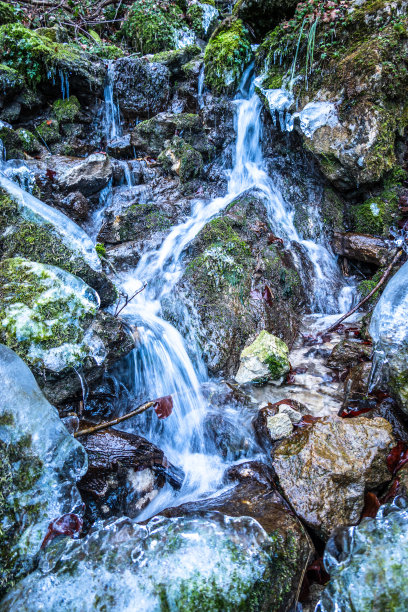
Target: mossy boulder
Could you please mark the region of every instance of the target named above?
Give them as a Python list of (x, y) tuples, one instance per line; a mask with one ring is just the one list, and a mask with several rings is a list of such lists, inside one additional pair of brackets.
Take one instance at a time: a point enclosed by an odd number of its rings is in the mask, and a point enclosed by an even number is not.
[(199, 38), (205, 40), (209, 37), (217, 23), (219, 12), (213, 1), (207, 1), (201, 2), (197, 0), (192, 0), (189, 4), (186, 14), (187, 21), (189, 22), (191, 28)]
[(81, 106), (76, 96), (70, 96), (69, 98), (56, 100), (53, 104), (53, 112), (56, 118), (59, 123), (70, 123), (74, 121), (77, 117), (80, 111)]
[(157, 63), (165, 66), (169, 69), (171, 74), (175, 76), (183, 73), (182, 67), (201, 54), (201, 50), (199, 46), (194, 44), (195, 45), (189, 45), (183, 48), (179, 49), (161, 52), (153, 55), (149, 61), (155, 64)]
[(0, 96), (10, 96), (13, 94), (20, 92), (23, 88), (25, 83), (24, 79), (18, 71), (5, 64), (0, 64)]
[(205, 76), (205, 81), (208, 87), (217, 95), (224, 94), (231, 94), (235, 93), (245, 69), (252, 57), (251, 44), (248, 31), (240, 19), (232, 18), (227, 18), (215, 31), (211, 37), (204, 54)]
[(115, 287), (102, 271), (100, 262), (90, 239), (80, 228), (64, 215), (44, 204), (26, 192), (21, 191), (15, 184), (0, 176), (0, 251), (2, 259), (20, 256), (35, 262), (54, 265), (80, 278), (99, 293), (102, 305), (107, 305), (112, 303), (116, 300), (117, 294)]
[(144, 54), (155, 53), (184, 46), (181, 42), (182, 37), (188, 35), (190, 43), (194, 41), (194, 34), (188, 30), (184, 17), (183, 12), (177, 4), (168, 0), (137, 0), (132, 5), (120, 32), (134, 49)]
[(61, 141), (61, 135), (59, 131), (59, 122), (53, 119), (49, 119), (44, 121), (40, 124), (36, 126), (36, 132), (41, 141), (47, 145), (52, 145)]
[(235, 377), (236, 381), (240, 384), (252, 383), (255, 384), (264, 384), (270, 382), (281, 383), (285, 375), (289, 373), (290, 369), (289, 356), (289, 351), (287, 346), (282, 340), (263, 330), (252, 343), (241, 352), (240, 359), (240, 367)]
[(60, 78), (61, 74), (69, 76), (69, 83), (72, 90), (89, 94), (92, 91), (102, 91), (105, 74), (105, 67), (96, 57), (93, 62), (91, 56), (73, 45), (55, 42), (35, 30), (31, 30), (18, 23), (0, 26), (0, 59), (2, 63), (16, 70), (34, 87), (40, 84), (47, 85), (51, 88), (53, 84), (53, 79)]
[(19, 21), (18, 14), (15, 8), (8, 3), (4, 2), (0, 2), (0, 26), (11, 23), (15, 23)]
[[(166, 298), (171, 304), (164, 303), (164, 312), (186, 337), (191, 337), (193, 331), (211, 374), (234, 375), (238, 369), (240, 354), (246, 344), (264, 329), (290, 343), (297, 332), (300, 315), (305, 304), (305, 292), (290, 253), (281, 249), (279, 244), (268, 244), (269, 228), (265, 204), (259, 192), (252, 191), (244, 194), (232, 202), (221, 215), (206, 224), (191, 244), (186, 254), (186, 269), (177, 286), (173, 296)], [(187, 326), (185, 311), (179, 307), (180, 303), (187, 304), (190, 318)]]
[(24, 144), (22, 139), (19, 133), (11, 128), (3, 124), (0, 128), (0, 140), (2, 141), (6, 160), (15, 159), (23, 159), (24, 157), (23, 152), (24, 148)]
[(181, 138), (176, 136), (172, 140), (165, 142), (166, 146), (158, 158), (159, 161), (167, 172), (171, 172), (179, 176), (181, 182), (185, 183), (195, 178), (199, 178), (203, 170), (203, 162), (202, 155), (190, 145)]
[(39, 152), (41, 148), (40, 143), (38, 139), (33, 133), (28, 130), (24, 128), (20, 128), (17, 130), (24, 152), (25, 152), (31, 155)]
[(157, 157), (165, 147), (165, 142), (177, 134), (188, 144), (201, 153), (209, 157), (214, 150), (206, 135), (199, 115), (187, 113), (161, 113), (150, 119), (139, 123), (131, 134), (131, 143), (135, 150), (144, 153)]
[(86, 454), (81, 444), (70, 435), (62, 423), (55, 408), (47, 402), (27, 365), (10, 348), (0, 345), (0, 372), (2, 383), (2, 400), (0, 404), (0, 521), (0, 559), (2, 570), (0, 578), (0, 594), (13, 586), (17, 580), (33, 569), (50, 522), (65, 513), (80, 511), (81, 499), (75, 483), (87, 470)]
[[(299, 111), (294, 117), (296, 129), (302, 133), (306, 148), (315, 155), (325, 176), (341, 189), (352, 189), (358, 186), (376, 183), (396, 164), (395, 143), (407, 125), (406, 88), (408, 84), (408, 69), (406, 50), (408, 44), (407, 17), (401, 2), (394, 3), (384, 0), (373, 2), (367, 0), (349, 7), (340, 4), (334, 8), (328, 3), (320, 4), (320, 15), (315, 15), (313, 5), (299, 4), (292, 19), (276, 27), (265, 39), (257, 51), (257, 64), (260, 70), (267, 66), (264, 88), (284, 87), (290, 89)], [(321, 117), (331, 104), (331, 112), (325, 120)], [(296, 55), (296, 66), (292, 61)]]

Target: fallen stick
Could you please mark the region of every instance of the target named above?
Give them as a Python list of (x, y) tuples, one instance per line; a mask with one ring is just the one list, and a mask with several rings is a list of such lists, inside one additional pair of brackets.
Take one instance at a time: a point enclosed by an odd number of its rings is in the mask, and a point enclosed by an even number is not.
[(92, 433), (110, 427), (130, 418), (137, 415), (142, 413), (151, 407), (157, 404), (158, 400), (154, 400), (146, 403), (140, 406), (134, 410), (122, 416), (107, 422), (102, 423), (86, 429), (75, 432), (74, 435), (75, 438)]
[(344, 315), (325, 331), (319, 335), (323, 335), (335, 331), (338, 326), (346, 319), (353, 314), (365, 303), (369, 300), (384, 283), (387, 279), (391, 272), (394, 266), (400, 258), (404, 251), (401, 248), (396, 254), (391, 262), (384, 272), (376, 286), (370, 292), (364, 299), (360, 301), (357, 305)]

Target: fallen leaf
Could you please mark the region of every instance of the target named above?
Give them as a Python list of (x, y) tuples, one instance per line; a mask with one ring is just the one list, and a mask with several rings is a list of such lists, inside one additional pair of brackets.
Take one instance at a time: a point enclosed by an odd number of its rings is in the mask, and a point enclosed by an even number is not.
[(154, 409), (159, 419), (164, 419), (171, 415), (173, 407), (173, 400), (171, 395), (160, 398), (155, 402)]
[(43, 548), (56, 537), (63, 535), (73, 537), (79, 534), (82, 528), (83, 522), (82, 518), (73, 513), (68, 513), (54, 520), (49, 524), (47, 532), (41, 545), (41, 548)]

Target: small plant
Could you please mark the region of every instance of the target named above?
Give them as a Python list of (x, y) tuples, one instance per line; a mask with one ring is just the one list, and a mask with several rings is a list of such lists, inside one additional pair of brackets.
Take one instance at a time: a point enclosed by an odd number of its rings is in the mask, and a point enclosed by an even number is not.
[(106, 258), (106, 249), (104, 244), (102, 243), (96, 243), (95, 248), (98, 257), (102, 258)]

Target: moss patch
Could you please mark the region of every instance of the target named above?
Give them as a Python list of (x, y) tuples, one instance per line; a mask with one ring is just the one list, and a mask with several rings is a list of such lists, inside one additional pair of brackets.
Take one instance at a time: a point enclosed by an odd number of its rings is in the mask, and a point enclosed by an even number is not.
[(68, 123), (73, 122), (78, 115), (81, 107), (79, 102), (76, 96), (71, 96), (67, 99), (62, 99), (58, 100), (53, 103), (53, 111), (56, 118), (59, 123)]

